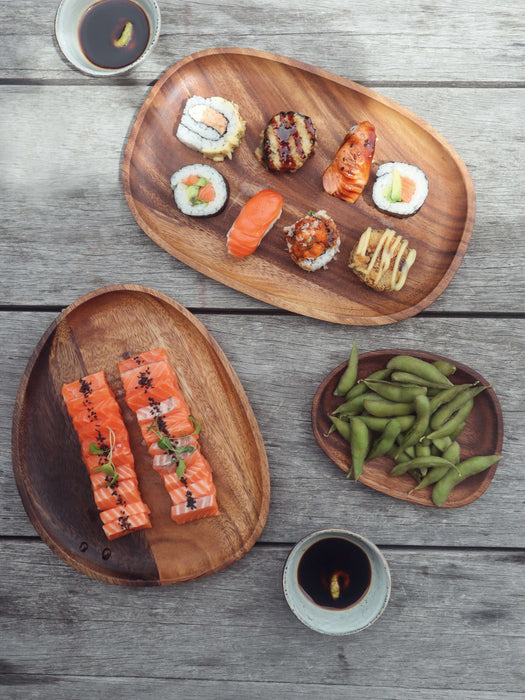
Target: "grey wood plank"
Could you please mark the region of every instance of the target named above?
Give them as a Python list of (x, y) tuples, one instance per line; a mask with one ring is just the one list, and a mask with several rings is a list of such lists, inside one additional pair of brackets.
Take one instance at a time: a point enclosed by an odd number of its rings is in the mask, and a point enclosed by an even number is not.
[[(522, 465), (525, 452), (524, 413), (521, 378), (525, 348), (525, 326), (522, 320), (415, 318), (391, 327), (350, 329), (294, 316), (198, 314), (225, 352), (243, 384), (261, 430), (269, 460), (271, 484), (270, 512), (261, 540), (268, 542), (291, 542), (319, 527), (341, 526), (362, 531), (381, 544), (460, 546), (523, 546), (525, 478)], [(439, 510), (402, 502), (345, 479), (345, 475), (323, 453), (312, 435), (310, 416), (312, 397), (323, 378), (347, 357), (353, 338), (361, 351), (393, 347), (433, 351), (469, 365), (494, 383), (503, 411), (505, 434), (502, 460), (487, 492), (474, 503), (462, 508)], [(5, 347), (4, 376), (0, 391), (0, 535), (34, 535), (17, 492), (11, 468), (10, 451), (11, 414), (20, 377), (34, 346), (54, 314), (5, 312), (0, 314), (0, 344)]]
[[(72, 299), (101, 285), (127, 281), (152, 285), (194, 308), (226, 307), (265, 308), (269, 307), (210, 279), (172, 258), (157, 246), (137, 226), (127, 206), (121, 187), (120, 170), (122, 153), (131, 123), (148, 90), (143, 86), (101, 86), (92, 84), (83, 87), (27, 86), (0, 86), (0, 122), (5, 125), (0, 141), (0, 207), (2, 211), (0, 255), (9, 262), (10, 274), (0, 278), (0, 304), (22, 304), (67, 305)], [(453, 144), (471, 171), (477, 194), (477, 218), (467, 255), (449, 287), (431, 307), (432, 311), (505, 312), (525, 311), (524, 297), (525, 277), (521, 260), (525, 254), (525, 240), (522, 234), (525, 217), (523, 198), (515, 197), (523, 178), (521, 163), (525, 158), (525, 141), (518, 139), (522, 126), (520, 90), (476, 89), (386, 88), (380, 91), (427, 119)]]
[[(182, 4), (173, 0), (161, 2), (162, 26), (160, 39), (152, 55), (132, 73), (133, 79), (154, 79), (168, 66), (190, 53), (216, 46), (246, 46), (291, 56), (360, 81), (523, 81), (521, 37), (525, 28), (519, 3), (506, 0), (496, 5), (478, 0), (465, 0), (459, 5), (451, 0), (433, 4), (421, 0), (397, 6), (395, 12), (389, 11), (381, 0), (357, 0), (350, 8), (344, 0), (294, 0), (284, 3), (274, 0), (232, 0), (227, 3), (216, 3), (211, 0), (189, 1)], [(14, 3), (2, 0), (0, 10), (3, 20), (0, 32), (0, 78), (14, 79), (91, 80), (70, 67), (62, 58), (53, 35), (53, 24), (58, 0), (45, 0), (40, 3)]]
[(523, 551), (457, 551), (384, 549), (392, 574), (392, 597), (384, 614), (372, 627), (359, 634), (341, 638), (318, 635), (302, 625), (287, 608), (281, 589), (281, 570), (288, 552), (287, 547), (257, 546), (232, 567), (207, 579), (162, 589), (130, 589), (97, 582), (79, 574), (57, 560), (41, 542), (3, 541), (0, 590), (4, 604), (4, 658), (10, 673), (99, 677), (112, 676), (165, 680), (281, 684), (310, 684), (327, 688), (345, 685), (349, 693), (368, 688), (368, 697), (380, 697), (383, 689), (396, 692), (421, 689), (425, 694), (447, 692), (511, 693), (523, 690), (522, 661), (525, 599), (522, 594)]

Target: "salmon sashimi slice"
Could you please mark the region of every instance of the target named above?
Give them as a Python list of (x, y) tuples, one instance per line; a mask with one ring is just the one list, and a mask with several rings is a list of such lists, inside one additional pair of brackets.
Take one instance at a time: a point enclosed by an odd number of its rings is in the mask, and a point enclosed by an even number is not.
[[(109, 484), (113, 478), (101, 472), (92, 472), (90, 475), (91, 484), (93, 489), (104, 488), (109, 488)], [(118, 470), (119, 477), (115, 483), (117, 485), (125, 481), (133, 482), (138, 488), (138, 480), (134, 469), (130, 472), (122, 473), (122, 470)]]
[(185, 486), (184, 484), (180, 484), (175, 488), (167, 491), (174, 505), (195, 501), (202, 497), (211, 495), (216, 493), (216, 490), (211, 480), (206, 478), (199, 481), (194, 481), (191, 485)]
[[(205, 472), (211, 474), (211, 466), (200, 450), (198, 445), (194, 445), (195, 449), (188, 453), (182, 455), (186, 467), (185, 474), (188, 479), (193, 473), (198, 474), (200, 469), (204, 475)], [(160, 454), (156, 454), (153, 459), (153, 468), (162, 475), (174, 473), (177, 462), (172, 460), (171, 455), (164, 453)], [(198, 478), (202, 478), (199, 474)]]
[(217, 516), (219, 512), (216, 500), (216, 495), (212, 494), (196, 500), (193, 508), (185, 503), (172, 506), (171, 511), (171, 518), (178, 524), (182, 524), (197, 519), (210, 516)]
[(121, 375), (140, 366), (151, 364), (162, 361), (168, 362), (167, 354), (163, 348), (156, 348), (158, 349), (149, 350), (131, 357), (118, 363), (119, 371)]
[(125, 480), (118, 480), (113, 486), (109, 486), (105, 488), (94, 488), (93, 491), (95, 502), (99, 511), (104, 511), (113, 508), (142, 500), (137, 484), (130, 478)]
[(109, 523), (103, 525), (103, 529), (108, 539), (111, 540), (116, 539), (126, 534), (147, 528), (151, 528), (151, 523), (148, 514), (144, 512), (141, 513), (122, 517)]
[(375, 128), (370, 122), (364, 121), (357, 125), (347, 133), (341, 146), (337, 152), (333, 161), (323, 173), (323, 188), (327, 193), (351, 203), (355, 202), (362, 192), (368, 181), (372, 162), (375, 150)]
[[(128, 449), (114, 450), (112, 454), (112, 461), (118, 473), (121, 478), (129, 478), (135, 474), (135, 469), (133, 456), (129, 448)], [(89, 445), (85, 443), (82, 448), (82, 458), (90, 474), (97, 473), (93, 471), (96, 469), (107, 462), (106, 455), (92, 455), (89, 449)]]
[(193, 434), (177, 438), (171, 438), (171, 443), (176, 451), (169, 453), (159, 447), (157, 443), (150, 447), (149, 451), (153, 458), (153, 467), (156, 471), (163, 472), (170, 472), (176, 469), (179, 457), (180, 456), (187, 466), (199, 449), (198, 435)]
[(150, 513), (151, 511), (149, 507), (141, 501), (130, 503), (124, 506), (119, 506), (104, 511), (100, 513), (100, 518), (104, 524), (109, 523), (124, 516), (130, 516), (145, 513)]
[(167, 362), (163, 361), (147, 365), (143, 365), (127, 372), (121, 376), (126, 394), (126, 401), (131, 410), (135, 412), (141, 408), (157, 405), (175, 395), (178, 390), (178, 382), (175, 374)]
[(261, 191), (247, 201), (234, 222), (227, 235), (227, 245), (228, 253), (237, 258), (245, 257), (253, 253), (257, 248), (266, 234), (281, 215), (284, 199), (281, 195), (273, 190), (266, 189)]
[(83, 399), (87, 398), (97, 391), (103, 388), (110, 389), (103, 371), (98, 372), (90, 375), (70, 383), (64, 384), (62, 388), (62, 395), (67, 405), (76, 399)]

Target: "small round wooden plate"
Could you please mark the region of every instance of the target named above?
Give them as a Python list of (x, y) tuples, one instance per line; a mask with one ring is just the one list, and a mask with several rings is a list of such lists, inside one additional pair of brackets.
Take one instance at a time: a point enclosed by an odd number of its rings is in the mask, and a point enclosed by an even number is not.
[[(227, 358), (203, 325), (188, 310), (158, 291), (135, 285), (117, 285), (97, 290), (81, 298), (62, 312), (46, 331), (30, 359), (19, 388), (13, 417), (12, 448), (14, 473), (24, 506), (39, 535), (57, 555), (84, 574), (108, 582), (129, 585), (171, 584), (193, 579), (221, 570), (242, 557), (260, 536), (268, 513), (270, 488), (267, 458), (258, 426), (243, 388)], [(203, 427), (200, 444), (213, 469), (220, 515), (177, 526), (170, 518), (170, 499), (158, 474), (154, 470), (134, 415), (126, 405), (117, 365), (124, 357), (157, 347), (165, 348), (192, 413)], [(103, 369), (121, 407), (130, 438), (141, 494), (151, 509), (152, 528), (109, 542), (103, 532), (80, 451), (79, 443), (61, 396), (62, 384)]]
[[(501, 454), (503, 439), (503, 420), (499, 402), (493, 389), (489, 388), (475, 398), (474, 407), (458, 440), (461, 447), (461, 460), (477, 455)], [(312, 422), (315, 438), (326, 455), (343, 471), (348, 472), (351, 461), (350, 446), (336, 431), (325, 437), (331, 425), (329, 415), (343, 400), (333, 396), (333, 392), (346, 366), (346, 361), (332, 371), (323, 381), (314, 396), (312, 408)], [(409, 491), (416, 485), (413, 479), (408, 475), (393, 478), (389, 473), (395, 463), (391, 458), (383, 456), (366, 463), (359, 481), (372, 488), (399, 499), (427, 506), (434, 506), (431, 499), (432, 487), (424, 488), (409, 495)], [(430, 353), (411, 350), (372, 350), (359, 355), (358, 379), (364, 378), (375, 371), (383, 368), (394, 355), (404, 354), (430, 361), (443, 360), (456, 366), (456, 373), (449, 378), (455, 384), (478, 382), (484, 385), (489, 384), (480, 374), (466, 366), (444, 357)], [(488, 470), (463, 481), (454, 488), (443, 507), (457, 507), (466, 505), (478, 499), (488, 487), (495, 473), (498, 462)]]
[[(134, 218), (147, 235), (173, 256), (210, 277), (265, 302), (306, 316), (349, 325), (380, 325), (406, 319), (425, 309), (444, 291), (458, 269), (469, 242), (475, 218), (475, 192), (466, 166), (448, 142), (429, 124), (396, 103), (367, 88), (313, 66), (265, 52), (237, 48), (210, 49), (189, 56), (167, 70), (152, 88), (133, 124), (124, 155), (122, 171), (124, 193)], [(350, 126), (366, 119), (374, 123), (377, 135), (375, 162), (402, 161), (419, 166), (427, 175), (430, 193), (419, 213), (403, 220), (381, 213), (373, 204), (371, 196), (376, 164), (363, 193), (353, 205), (324, 193), (321, 175), (332, 160)], [(190, 95), (221, 96), (237, 103), (247, 125), (246, 135), (230, 160), (216, 164), (183, 145), (175, 136), (185, 102)], [(417, 259), (401, 292), (382, 294), (366, 286), (348, 268), (349, 253), (368, 226), (378, 229), (393, 228), (417, 250)], [(270, 174), (253, 155), (268, 120), (280, 110), (294, 110), (310, 116), (317, 131), (316, 153), (294, 174)], [(326, 269), (312, 273), (302, 270), (290, 259), (282, 230), (312, 210), (325, 209), (335, 220), (341, 234), (341, 251)], [(182, 166), (204, 162), (215, 166), (230, 184), (230, 200), (222, 214), (205, 219), (183, 215), (175, 206), (169, 177)], [(226, 234), (247, 200), (263, 188), (274, 188), (284, 196), (283, 214), (253, 255), (238, 260), (226, 253)]]

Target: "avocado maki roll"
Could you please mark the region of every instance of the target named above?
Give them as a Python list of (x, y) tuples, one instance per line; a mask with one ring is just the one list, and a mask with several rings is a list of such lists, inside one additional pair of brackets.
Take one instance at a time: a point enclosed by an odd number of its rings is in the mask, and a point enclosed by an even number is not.
[(175, 202), (180, 211), (187, 215), (204, 217), (218, 214), (225, 208), (229, 194), (229, 187), (223, 176), (215, 168), (202, 164), (187, 165), (176, 172), (171, 176), (171, 186), (173, 190)]
[(415, 214), (423, 204), (428, 194), (428, 181), (423, 171), (416, 166), (400, 162), (388, 162), (379, 166), (372, 192), (373, 201), (377, 208), (386, 213), (400, 217), (406, 217)]

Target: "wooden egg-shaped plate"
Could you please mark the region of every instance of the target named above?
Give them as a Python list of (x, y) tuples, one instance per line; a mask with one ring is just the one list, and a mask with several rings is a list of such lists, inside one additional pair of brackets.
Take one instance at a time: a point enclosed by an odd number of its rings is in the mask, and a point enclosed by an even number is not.
[[(216, 572), (238, 560), (253, 546), (263, 529), (268, 512), (270, 487), (267, 457), (255, 417), (240, 382), (222, 350), (201, 323), (181, 305), (155, 290), (134, 285), (118, 285), (97, 290), (81, 298), (62, 312), (46, 331), (33, 353), (20, 384), (13, 419), (12, 446), (14, 474), (26, 511), (40, 536), (58, 556), (83, 573), (108, 582), (129, 585), (154, 585), (178, 583)], [(177, 525), (170, 518), (171, 501), (145, 447), (136, 418), (126, 405), (117, 365), (125, 357), (158, 347), (164, 347), (193, 415), (202, 426), (201, 447), (212, 467), (220, 515)], [(120, 406), (129, 433), (141, 495), (151, 510), (151, 528), (110, 541), (106, 540), (92, 494), (88, 474), (81, 458), (79, 442), (61, 395), (61, 385), (103, 369)]]
[[(503, 439), (503, 420), (499, 402), (493, 389), (489, 387), (474, 399), (474, 407), (466, 422), (466, 426), (457, 439), (461, 449), (461, 460), (480, 455), (501, 454)], [(312, 419), (313, 431), (317, 441), (324, 452), (343, 471), (348, 472), (351, 462), (350, 445), (336, 431), (325, 437), (331, 425), (329, 416), (344, 399), (333, 396), (333, 392), (347, 365), (346, 361), (336, 368), (323, 380), (314, 397), (312, 408)], [(432, 486), (424, 488), (411, 494), (408, 493), (417, 484), (408, 474), (396, 477), (389, 476), (395, 463), (389, 456), (383, 456), (366, 463), (358, 481), (376, 490), (402, 500), (428, 506), (434, 506), (431, 498)], [(427, 352), (394, 349), (372, 351), (359, 355), (358, 380), (365, 378), (373, 372), (383, 368), (394, 355), (408, 355), (432, 362), (440, 360), (456, 365), (456, 373), (449, 378), (453, 384), (461, 384), (478, 382), (482, 385), (489, 384), (481, 375), (472, 369), (453, 360)], [(443, 507), (457, 507), (467, 505), (480, 497), (490, 484), (499, 463), (495, 463), (491, 468), (460, 483), (453, 489)]]
[[(474, 224), (476, 195), (466, 165), (443, 136), (415, 114), (370, 89), (310, 65), (265, 52), (237, 48), (209, 49), (189, 56), (168, 69), (154, 85), (136, 117), (125, 150), (122, 171), (124, 193), (134, 218), (146, 234), (174, 257), (210, 277), (259, 300), (306, 316), (349, 325), (380, 325), (406, 319), (426, 308), (443, 292), (455, 274), (466, 251)], [(231, 160), (216, 163), (185, 146), (175, 136), (187, 98), (191, 96), (221, 96), (236, 103), (247, 124), (246, 134)], [(393, 228), (418, 252), (402, 291), (382, 294), (363, 284), (348, 267), (349, 255), (360, 236), (370, 226), (377, 229)], [(276, 112), (293, 110), (309, 116), (316, 130), (316, 153), (294, 174), (271, 174), (253, 155), (267, 122)], [(349, 128), (366, 119), (374, 124), (376, 132), (375, 164), (364, 192), (353, 205), (323, 192), (322, 174), (333, 159)], [(420, 167), (429, 179), (429, 194), (421, 209), (412, 217), (401, 219), (383, 214), (373, 205), (371, 193), (378, 163), (400, 160)], [(325, 209), (335, 221), (341, 234), (341, 252), (326, 268), (313, 273), (300, 269), (288, 254), (282, 230), (313, 210)], [(224, 212), (208, 218), (185, 216), (175, 206), (169, 177), (182, 166), (203, 162), (216, 168), (230, 184), (230, 197)], [(265, 187), (276, 190), (284, 196), (283, 214), (252, 255), (239, 260), (227, 254), (226, 235), (247, 200)]]

